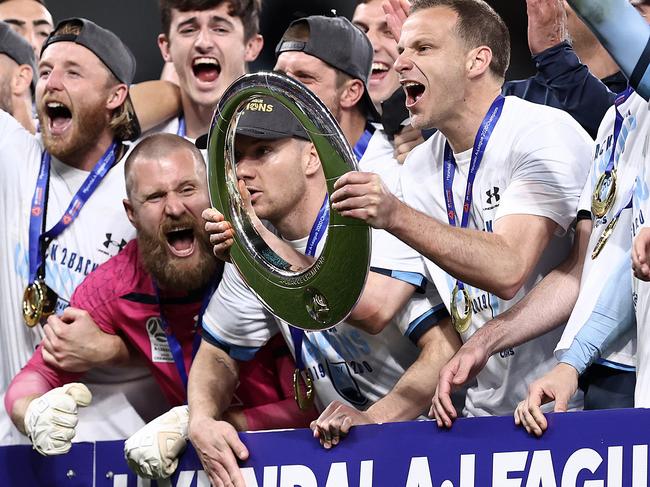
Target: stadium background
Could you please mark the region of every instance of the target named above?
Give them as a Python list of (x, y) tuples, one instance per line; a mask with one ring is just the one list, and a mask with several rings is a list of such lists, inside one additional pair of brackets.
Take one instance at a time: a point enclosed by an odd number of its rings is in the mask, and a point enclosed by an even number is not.
[[(47, 5), (54, 17), (55, 22), (73, 16), (81, 16), (86, 17), (112, 30), (124, 40), (133, 51), (137, 59), (138, 65), (136, 81), (143, 81), (159, 77), (162, 64), (162, 60), (155, 40), (161, 29), (157, 0), (114, 0), (110, 1), (90, 0), (46, 0)], [(313, 14), (328, 14), (334, 8), (338, 14), (351, 18), (356, 2), (352, 0), (263, 0), (263, 9), (261, 29), (265, 39), (264, 50), (256, 62), (252, 64), (251, 70), (272, 69), (274, 62), (273, 50), (284, 30), (292, 19)], [(530, 60), (526, 37), (526, 0), (487, 0), (503, 17), (510, 29), (513, 49), (511, 68), (508, 73), (508, 79), (520, 79), (531, 75), (534, 67)]]

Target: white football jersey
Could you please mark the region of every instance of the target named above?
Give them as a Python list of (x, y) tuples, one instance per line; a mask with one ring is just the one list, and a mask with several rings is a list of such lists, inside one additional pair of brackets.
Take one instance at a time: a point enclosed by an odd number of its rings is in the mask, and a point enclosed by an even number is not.
[[(589, 176), (581, 196), (578, 210), (591, 213), (591, 199), (598, 180), (608, 165), (612, 151), (616, 151), (615, 160), (619, 161), (616, 170), (617, 177), (616, 194), (613, 206), (604, 217), (598, 218), (592, 215), (592, 230), (583, 267), (579, 296), (561, 339), (556, 348), (556, 355), (558, 359), (564, 351), (570, 347), (576, 335), (591, 315), (598, 298), (606, 285), (614, 263), (629, 259), (629, 253), (632, 242), (630, 228), (633, 216), (632, 208), (626, 208), (633, 193), (640, 164), (644, 160), (639, 157), (628, 157), (628, 153), (633, 153), (644, 140), (639, 128), (639, 121), (647, 110), (647, 102), (634, 93), (618, 108), (624, 119), (616, 146), (613, 148), (613, 131), (616, 114), (614, 106), (609, 109), (599, 128), (595, 150)], [(635, 366), (636, 330), (631, 330), (619, 338), (604, 351), (601, 358), (605, 365), (616, 366)], [(618, 214), (618, 221), (613, 231), (596, 259), (592, 259), (592, 252), (612, 218)]]
[[(325, 331), (305, 333), (301, 351), (306, 370), (314, 382), (317, 398), (317, 406), (321, 410), (334, 400), (339, 400), (359, 409), (365, 409), (388, 393), (420, 353), (416, 343), (418, 337), (437, 322), (440, 312), (444, 309), (433, 286), (429, 285), (425, 294), (415, 293), (407, 305), (381, 333), (372, 336), (346, 323), (340, 324)], [(225, 346), (234, 358), (248, 359), (276, 333), (280, 331), (295, 357), (295, 351), (288, 324), (270, 314), (243, 281), (234, 267), (227, 263), (222, 280), (203, 317), (203, 328), (215, 341)], [(306, 238), (293, 243), (296, 249), (304, 253)], [(373, 256), (378, 251), (374, 241)]]
[[(39, 140), (23, 129), (9, 114), (0, 110), (0, 208), (0, 224), (3, 229), (0, 247), (0, 318), (3, 324), (0, 328), (0, 355), (2, 359), (0, 394), (4, 395), (11, 380), (26, 363), (43, 337), (42, 327), (28, 328), (23, 321), (22, 310), (23, 291), (28, 283), (29, 266), (28, 255), (29, 229), (32, 199), (41, 162), (42, 146)], [(123, 167), (118, 163), (106, 176), (71, 225), (50, 243), (46, 258), (46, 282), (60, 297), (58, 313), (67, 305), (73, 292), (89, 272), (115, 254), (135, 236), (135, 231), (127, 219), (122, 204), (125, 193)], [(151, 376), (146, 367), (130, 367), (91, 372), (86, 382), (95, 396), (92, 406), (80, 409), (80, 418), (75, 441), (85, 441), (118, 439), (130, 435), (144, 423), (127, 400), (128, 395), (139, 396), (144, 387), (150, 388)], [(87, 177), (88, 172), (76, 169), (52, 158), (47, 209), (46, 228), (50, 229), (60, 219), (76, 192)], [(0, 424), (0, 444), (24, 442), (25, 438), (4, 417)], [(93, 383), (102, 384), (94, 388)]]
[[(626, 145), (625, 159), (640, 163), (633, 199), (633, 213), (631, 227), (633, 240), (643, 227), (649, 226), (648, 218), (650, 214), (650, 172), (648, 166), (648, 153), (650, 141), (650, 105), (639, 97), (634, 97), (638, 105), (638, 109), (634, 111), (637, 127), (634, 133), (634, 140), (628, 141), (629, 149)], [(650, 283), (642, 281), (632, 277), (633, 301), (636, 305), (637, 345), (637, 379), (635, 391), (635, 407), (650, 407), (650, 343), (648, 339), (650, 335)]]
[[(485, 323), (512, 306), (530, 291), (539, 280), (564, 260), (572, 244), (572, 228), (580, 195), (586, 179), (594, 143), (580, 126), (567, 114), (559, 110), (527, 102), (515, 97), (506, 97), (502, 114), (491, 135), (473, 185), (473, 197), (468, 228), (491, 233), (500, 218), (510, 215), (521, 214), (545, 217), (555, 222), (558, 229), (541, 256), (537, 265), (514, 298), (507, 301), (487, 292), (465, 284), (471, 298), (472, 320), (468, 330), (460, 335), (466, 340)], [(465, 414), (471, 416), (512, 414), (518, 402), (526, 397), (528, 384), (554, 366), (553, 350), (561, 335), (562, 327), (540, 337), (515, 348), (503, 351), (490, 358), (486, 366), (477, 376), (477, 385), (468, 389)], [(448, 223), (443, 184), (443, 154), (446, 140), (442, 133), (438, 132), (423, 144), (415, 148), (407, 158), (401, 175), (403, 198), (408, 205), (444, 223)], [(453, 185), (454, 204), (460, 216), (466, 189), (471, 153), (471, 149), (455, 156), (457, 167)], [(433, 280), (444, 303), (448, 306), (456, 280), (428, 259), (424, 259), (427, 276)]]

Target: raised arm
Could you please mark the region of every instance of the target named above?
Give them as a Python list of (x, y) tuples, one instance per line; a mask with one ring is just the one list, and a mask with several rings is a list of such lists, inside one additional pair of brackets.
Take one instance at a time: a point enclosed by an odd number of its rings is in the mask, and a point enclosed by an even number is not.
[(139, 83), (130, 87), (130, 94), (142, 131), (147, 131), (175, 116), (179, 113), (181, 105), (180, 91), (177, 85), (168, 81), (156, 80)]

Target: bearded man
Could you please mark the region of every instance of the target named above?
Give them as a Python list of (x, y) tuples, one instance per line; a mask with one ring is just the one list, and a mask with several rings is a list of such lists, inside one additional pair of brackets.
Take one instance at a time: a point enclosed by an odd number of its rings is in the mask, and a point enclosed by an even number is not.
[[(192, 143), (176, 135), (160, 133), (146, 138), (130, 153), (125, 162), (126, 198), (123, 203), (128, 218), (136, 230), (136, 239), (128, 243), (120, 253), (96, 269), (76, 290), (69, 306), (60, 317), (51, 316), (48, 321), (47, 347), (37, 351), (23, 371), (13, 380), (8, 392), (7, 410), (17, 428), (28, 434), (36, 449), (43, 454), (64, 453), (69, 450), (77, 421), (77, 406), (89, 405), (91, 395), (83, 384), (73, 382), (80, 379), (86, 366), (72, 374), (47, 364), (44, 359), (70, 323), (95, 322), (103, 334), (119, 337), (109, 349), (102, 350), (102, 361), (117, 363), (128, 361), (132, 353), (142, 356), (151, 368), (151, 372), (170, 404), (176, 406), (171, 414), (187, 417), (186, 398), (187, 376), (200, 339), (197, 325), (220, 278), (221, 266), (212, 254), (207, 234), (202, 229), (201, 213), (209, 204), (205, 167), (201, 154)], [(227, 416), (235, 428), (264, 429), (279, 426), (260, 419), (261, 408), (275, 407), (278, 415), (291, 419), (278, 427), (306, 427), (314, 412), (300, 412), (290, 395), (293, 364), (282, 364), (275, 352), (283, 347), (280, 339), (277, 344), (270, 344), (251, 362), (242, 365), (244, 372), (237, 394), (238, 408), (231, 408)], [(279, 414), (278, 407), (290, 414)], [(291, 361), (286, 353), (283, 361)]]

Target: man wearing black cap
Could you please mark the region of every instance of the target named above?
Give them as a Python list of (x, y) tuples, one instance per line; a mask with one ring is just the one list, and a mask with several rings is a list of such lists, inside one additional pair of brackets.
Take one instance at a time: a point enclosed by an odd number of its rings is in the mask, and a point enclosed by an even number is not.
[[(203, 317), (203, 340), (189, 377), (190, 437), (214, 485), (244, 485), (234, 457), (242, 459), (248, 454), (230, 425), (214, 418), (221, 418), (237, 381), (238, 372), (236, 360), (248, 360), (278, 332), (293, 350), (298, 369), (307, 371), (314, 388), (316, 406), (327, 412), (326, 417), (347, 418), (344, 428), (326, 421), (312, 424), (320, 440), (328, 448), (339, 442), (339, 431), (355, 424), (413, 419), (420, 415), (427, 403), (427, 394), (412, 394), (414, 381), (425, 389), (434, 390), (436, 376), (423, 377), (422, 370), (442, 365), (458, 345), (435, 290), (428, 285), (422, 294), (414, 294), (415, 286), (381, 275), (393, 283), (393, 292), (378, 299), (385, 308), (398, 307), (400, 311), (391, 315), (384, 329), (369, 333), (361, 331), (348, 320), (326, 331), (303, 333), (268, 313), (231, 264), (226, 264), (223, 278)], [(273, 99), (262, 99), (249, 102), (238, 123), (235, 143), (236, 169), (241, 191), (258, 218), (269, 221), (293, 251), (312, 258), (320, 254), (324, 243), (329, 213), (326, 184), (318, 155), (303, 129), (287, 109)], [(365, 310), (354, 309), (351, 319), (364, 319)], [(402, 294), (399, 284), (410, 287), (410, 292)], [(256, 225), (262, 235), (267, 235), (261, 225)], [(397, 295), (402, 299), (399, 305), (393, 303)]]
[(35, 57), (31, 47), (22, 37), (11, 30), (10, 25), (0, 20), (0, 108), (10, 114), (29, 132), (34, 133), (35, 129), (31, 114), (32, 110), (32, 93), (31, 88), (35, 85), (36, 75)]
[[(112, 33), (87, 20), (78, 18), (62, 21), (44, 44), (39, 65), (39, 78), (36, 88), (36, 106), (41, 128), (42, 141), (28, 133), (7, 113), (0, 111), (0, 181), (4, 202), (0, 220), (4, 231), (0, 248), (0, 264), (4, 270), (0, 294), (0, 316), (3, 324), (0, 355), (3, 359), (0, 388), (3, 394), (12, 378), (27, 361), (48, 328), (44, 323), (49, 314), (62, 311), (68, 304), (71, 294), (89, 272), (122, 249), (135, 234), (121, 208), (125, 184), (122, 170), (116, 167), (124, 152), (123, 142), (139, 136), (139, 127), (128, 96), (128, 88), (135, 72), (135, 60), (126, 46)], [(77, 431), (79, 439), (122, 438), (144, 423), (125, 397), (130, 391), (139, 395), (149, 387), (155, 392), (155, 383), (142, 381), (148, 373), (143, 369), (126, 369), (121, 372), (111, 371), (110, 384), (91, 385), (102, 379), (88, 379), (96, 399), (92, 417), (82, 423), (89, 429)], [(17, 430), (5, 426), (7, 418), (3, 416), (0, 439), (3, 443), (20, 439)], [(84, 345), (102, 347), (100, 342), (89, 342)], [(83, 341), (83, 329), (74, 328)]]

